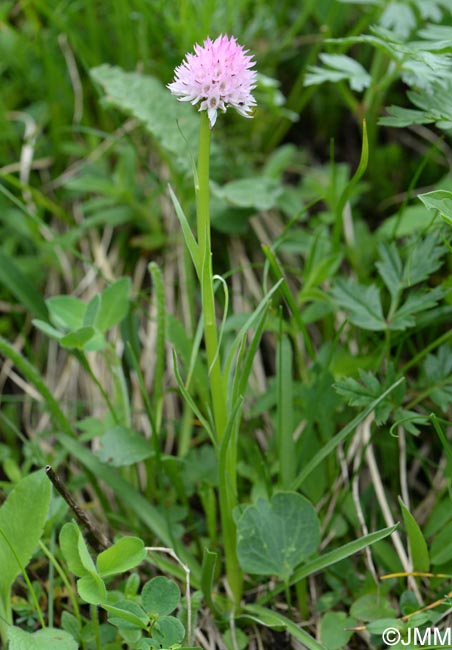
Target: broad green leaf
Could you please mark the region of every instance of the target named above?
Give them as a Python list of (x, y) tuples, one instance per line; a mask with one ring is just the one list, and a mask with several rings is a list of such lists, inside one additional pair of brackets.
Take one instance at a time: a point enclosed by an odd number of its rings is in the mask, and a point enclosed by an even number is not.
[(106, 601), (107, 599), (107, 591), (104, 583), (100, 576), (93, 572), (92, 574), (81, 577), (77, 582), (78, 593), (83, 600), (88, 603), (97, 605)]
[(99, 447), (95, 452), (97, 457), (104, 463), (117, 467), (129, 466), (150, 457), (154, 452), (151, 442), (138, 433), (122, 425), (117, 425), (108, 429), (101, 437), (99, 441)]
[(58, 629), (48, 627), (37, 631), (33, 633), (29, 633), (15, 626), (11, 626), (8, 631), (9, 646), (9, 650), (78, 650), (79, 645), (68, 632)]
[(332, 299), (342, 308), (346, 311), (350, 322), (365, 330), (380, 331), (386, 329), (386, 323), (383, 314), (379, 290), (375, 285), (363, 286), (349, 279), (340, 279), (335, 284), (331, 292)]
[(433, 212), (437, 211), (446, 222), (450, 225), (452, 225), (452, 192), (444, 190), (436, 190), (431, 192), (418, 195), (418, 197), (427, 208)]
[(142, 591), (142, 603), (145, 611), (155, 616), (164, 616), (170, 614), (175, 610), (179, 603), (180, 599), (180, 591), (177, 583), (163, 576), (158, 576), (145, 584)]
[(417, 572), (428, 572), (430, 567), (430, 559), (427, 544), (420, 528), (413, 516), (403, 502), (399, 496), (399, 502), (402, 512), (406, 532), (408, 537), (413, 567), (413, 570)]
[(144, 542), (140, 539), (136, 537), (123, 537), (109, 548), (99, 554), (96, 561), (99, 573), (102, 577), (125, 572), (130, 570), (142, 562), (146, 556), (146, 552)]
[(159, 80), (153, 77), (133, 72), (125, 72), (119, 68), (106, 65), (102, 65), (90, 71), (92, 78), (103, 87), (108, 102), (140, 120), (148, 131), (167, 154), (171, 157), (171, 161), (187, 172), (191, 171), (192, 162), (187, 152), (196, 150), (199, 125), (199, 119), (192, 107), (177, 101)]
[(247, 650), (249, 647), (250, 641), (247, 635), (239, 627), (235, 627), (234, 633), (233, 635), (230, 629), (229, 629), (221, 635), (225, 646), (225, 650)]
[[(359, 552), (365, 548), (382, 540), (390, 535), (397, 529), (397, 525), (371, 533), (328, 552), (323, 552), (320, 556), (308, 561), (302, 566), (294, 571), (289, 581), (289, 585), (297, 584), (301, 580), (311, 575), (318, 573), (335, 564)], [(279, 585), (268, 592), (266, 596), (260, 602), (269, 602), (279, 593), (284, 589), (284, 585)]]
[(345, 647), (352, 636), (355, 632), (351, 629), (357, 622), (353, 619), (348, 617), (345, 612), (328, 612), (321, 618), (320, 629), (320, 637), (323, 644), (330, 650), (339, 650)]
[(149, 625), (149, 618), (142, 608), (137, 603), (126, 600), (120, 600), (113, 605), (103, 604), (102, 606), (109, 614), (108, 620), (111, 624), (121, 628), (129, 629), (133, 629), (137, 628), (144, 629)]
[(59, 540), (61, 550), (71, 572), (78, 577), (82, 577), (96, 572), (96, 568), (88, 550), (86, 543), (80, 530), (75, 522), (67, 522), (62, 528), (60, 533)]
[(185, 629), (182, 623), (176, 618), (172, 616), (160, 616), (155, 623), (152, 630), (152, 635), (164, 648), (170, 648), (182, 642), (185, 636)]
[(83, 301), (76, 297), (67, 295), (61, 295), (52, 297), (46, 300), (46, 304), (49, 311), (49, 317), (51, 321), (56, 327), (65, 331), (71, 331), (76, 330), (82, 327), (86, 309), (86, 305)]
[(96, 322), (97, 315), (100, 308), (101, 302), (101, 294), (96, 294), (90, 301), (87, 305), (83, 321), (83, 326), (94, 326)]
[(374, 621), (381, 618), (391, 618), (396, 616), (396, 612), (389, 602), (386, 596), (380, 593), (371, 593), (363, 596), (354, 602), (350, 610), (351, 615), (358, 620), (366, 621)]
[(39, 542), (45, 524), (51, 496), (51, 484), (44, 471), (41, 470), (21, 479), (12, 490), (0, 509), (0, 615), (3, 620), (0, 626), (3, 635), (5, 631), (4, 624), (11, 623), (10, 589), (15, 579), (28, 564)]
[(345, 80), (349, 83), (351, 89), (360, 92), (369, 86), (371, 80), (370, 76), (360, 63), (345, 55), (322, 53), (320, 57), (325, 67), (313, 66), (309, 66), (308, 71), (305, 77), (305, 86), (317, 85), (329, 81), (335, 83)]
[(426, 228), (433, 220), (432, 215), (425, 211), (425, 207), (419, 203), (405, 207), (402, 211), (394, 214), (391, 217), (387, 218), (377, 231), (379, 237), (386, 239), (400, 238), (415, 234), (420, 232), (424, 232)]
[(32, 322), (34, 326), (49, 337), (59, 341), (63, 337), (62, 333), (50, 325), (45, 321), (38, 319), (33, 319)]
[(83, 350), (88, 342), (94, 337), (95, 331), (93, 327), (89, 326), (90, 327), (82, 327), (74, 331), (67, 334), (60, 338), (60, 342), (61, 346), (70, 349), (74, 349)]
[(276, 201), (282, 191), (282, 186), (277, 180), (267, 177), (259, 176), (261, 177), (243, 178), (238, 180), (232, 181), (221, 187), (214, 186), (213, 191), (217, 197), (232, 204), (232, 205), (244, 208), (254, 208), (258, 210), (265, 210), (270, 209), (276, 205)]
[(63, 630), (64, 630), (74, 638), (79, 639), (81, 635), (82, 629), (82, 622), (80, 618), (80, 620), (74, 615), (65, 610), (63, 610), (61, 618), (61, 626)]
[(387, 628), (394, 628), (401, 631), (405, 629), (407, 624), (399, 619), (393, 618), (381, 618), (377, 620), (369, 623), (366, 626), (367, 631), (371, 634), (381, 636)]
[(237, 549), (240, 565), (245, 572), (261, 575), (276, 575), (284, 581), (288, 581), (295, 567), (301, 563), (315, 551), (320, 541), (320, 526), (316, 512), (311, 503), (301, 495), (293, 492), (281, 492), (274, 495), (270, 502), (259, 498), (256, 504), (245, 508), (237, 523)]
[(124, 319), (128, 312), (129, 308), (129, 297), (131, 285), (130, 278), (121, 278), (115, 282), (104, 290), (100, 295), (100, 304), (95, 317), (94, 326), (103, 333), (107, 331), (112, 327), (118, 324)]

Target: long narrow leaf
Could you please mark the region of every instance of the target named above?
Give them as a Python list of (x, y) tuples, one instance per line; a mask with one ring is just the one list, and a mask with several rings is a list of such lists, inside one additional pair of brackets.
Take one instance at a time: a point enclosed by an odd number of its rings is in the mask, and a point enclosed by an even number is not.
[(160, 431), (164, 394), (165, 353), (165, 336), (166, 326), (163, 279), (161, 270), (155, 262), (151, 262), (148, 267), (151, 275), (154, 287), (153, 295), (156, 305), (157, 331), (156, 339), (155, 354), (156, 359), (153, 386), (153, 395), (156, 431), (157, 435)]
[(190, 394), (187, 390), (182, 380), (178, 369), (176, 353), (173, 350), (173, 358), (174, 372), (176, 380), (183, 396), (186, 401), (196, 416), (204, 427), (215, 447), (216, 443), (214, 434), (212, 428), (210, 424), (203, 415), (196, 404), (194, 400)]
[(199, 246), (194, 236), (184, 212), (175, 194), (170, 185), (168, 185), (170, 196), (172, 201), (178, 218), (181, 225), (186, 245), (188, 249), (199, 278), (200, 276), (200, 259)]
[(315, 352), (307, 329), (300, 312), (300, 308), (297, 304), (291, 292), (287, 283), (283, 272), (275, 255), (273, 250), (265, 244), (262, 249), (268, 261), (273, 274), (277, 280), (281, 283), (280, 290), (290, 309), (293, 317), (297, 325), (299, 330), (302, 334), (306, 349), (311, 359), (315, 359)]
[(336, 220), (334, 228), (333, 239), (336, 244), (339, 244), (342, 229), (343, 217), (343, 211), (353, 189), (363, 175), (367, 168), (369, 156), (369, 152), (367, 132), (366, 121), (363, 119), (362, 142), (361, 157), (355, 173), (344, 189), (340, 197), (336, 207)]
[(293, 383), (292, 370), (293, 366), (292, 355), (292, 349), (288, 336), (282, 332), (282, 320), (280, 323), (280, 333), (277, 350), (277, 439), (279, 463), (280, 483), (284, 489), (287, 489), (295, 478), (297, 457), (295, 443), (293, 435), (294, 431), (293, 396)]
[(235, 338), (230, 348), (225, 362), (224, 371), (224, 376), (228, 379), (230, 376), (231, 369), (235, 355), (242, 342), (243, 337), (251, 327), (253, 327), (260, 314), (266, 307), (271, 297), (279, 288), (283, 281), (282, 278), (267, 292), (259, 304), (240, 329)]
[(255, 621), (263, 625), (270, 627), (284, 627), (288, 633), (300, 642), (309, 650), (328, 650), (324, 645), (316, 641), (310, 634), (283, 615), (258, 605), (251, 604), (244, 607), (245, 615)]
[(239, 397), (244, 395), (246, 390), (254, 359), (262, 337), (268, 313), (268, 302), (265, 308), (264, 308), (256, 325), (254, 333), (250, 345), (246, 347), (246, 334), (243, 335), (243, 345), (240, 350), (237, 361), (234, 379), (234, 385), (232, 393), (232, 403), (234, 404)]

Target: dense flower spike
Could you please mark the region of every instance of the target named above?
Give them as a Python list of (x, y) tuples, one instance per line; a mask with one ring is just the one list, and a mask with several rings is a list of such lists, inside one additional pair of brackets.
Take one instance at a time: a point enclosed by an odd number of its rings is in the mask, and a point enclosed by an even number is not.
[(187, 54), (185, 60), (175, 69), (175, 80), (167, 86), (172, 93), (178, 97), (180, 101), (191, 101), (193, 105), (201, 101), (199, 111), (207, 110), (211, 128), (215, 125), (218, 110), (225, 112), (228, 106), (233, 106), (243, 117), (252, 117), (250, 110), (257, 104), (251, 92), (256, 86), (256, 72), (249, 69), (256, 65), (252, 58), (242, 46), (238, 44), (235, 38), (221, 35), (213, 42), (209, 37), (205, 40), (203, 46), (196, 44), (194, 48), (195, 54)]

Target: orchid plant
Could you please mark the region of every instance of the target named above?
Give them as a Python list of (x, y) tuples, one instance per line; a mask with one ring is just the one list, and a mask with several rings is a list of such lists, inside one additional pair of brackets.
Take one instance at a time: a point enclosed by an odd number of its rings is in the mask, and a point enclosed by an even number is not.
[[(256, 72), (250, 69), (256, 65), (252, 56), (232, 37), (221, 35), (213, 41), (208, 37), (202, 45), (195, 45), (193, 54), (188, 53), (182, 64), (176, 68), (174, 81), (167, 86), (180, 101), (189, 101), (193, 104), (200, 102), (200, 126), (197, 170), (195, 182), (197, 214), (197, 242), (184, 219), (184, 232), (186, 243), (190, 251), (201, 289), (204, 336), (206, 350), (213, 417), (214, 444), (218, 451), (229, 428), (233, 427), (233, 414), (229, 413), (228, 397), (220, 350), (220, 341), (216, 318), (212, 261), (209, 178), (211, 133), (217, 121), (218, 111), (225, 112), (230, 105), (246, 118), (252, 117), (252, 110), (256, 103), (252, 93), (256, 85)], [(226, 462), (219, 465), (225, 469), (220, 479), (220, 506), (225, 545), (226, 572), (230, 589), (236, 602), (240, 600), (242, 589), (242, 574), (237, 560), (235, 524), (233, 518), (233, 508), (236, 504), (236, 445), (233, 435), (227, 445)]]

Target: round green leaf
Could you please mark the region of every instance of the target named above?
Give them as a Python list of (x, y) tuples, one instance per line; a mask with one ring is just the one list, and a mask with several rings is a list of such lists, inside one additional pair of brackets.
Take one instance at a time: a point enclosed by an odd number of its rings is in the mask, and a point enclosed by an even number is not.
[(369, 622), (384, 618), (395, 618), (396, 612), (386, 597), (377, 593), (371, 593), (363, 596), (354, 602), (350, 610), (351, 615), (358, 620)]
[(270, 502), (260, 498), (255, 505), (249, 506), (244, 510), (238, 521), (237, 530), (238, 543), (237, 548), (240, 565), (245, 572), (261, 575), (276, 575), (284, 581), (288, 580), (294, 568), (315, 551), (320, 541), (320, 525), (314, 508), (310, 502), (299, 494), (291, 492), (282, 492), (273, 496)]
[(125, 572), (133, 568), (142, 562), (146, 555), (144, 543), (142, 540), (136, 537), (124, 537), (109, 548), (98, 555), (97, 560), (97, 564), (98, 570), (101, 576), (106, 576)]
[(145, 584), (142, 591), (142, 603), (145, 610), (153, 615), (164, 616), (172, 613), (179, 603), (180, 599), (180, 591), (178, 585), (173, 581), (163, 576), (158, 576)]
[(85, 303), (77, 297), (64, 295), (54, 296), (45, 301), (49, 311), (50, 319), (55, 326), (65, 331), (73, 331), (82, 327), (84, 317), (86, 309)]
[(86, 327), (82, 327), (63, 336), (60, 340), (60, 344), (64, 347), (68, 349), (77, 349), (81, 350), (84, 349), (86, 344), (94, 337), (95, 331), (93, 327), (90, 326)]
[(71, 572), (78, 577), (82, 577), (91, 573), (95, 572), (95, 567), (88, 550), (82, 535), (77, 525), (73, 522), (68, 522), (62, 527), (59, 538), (59, 541), (62, 552)]
[(116, 425), (106, 430), (100, 439), (100, 447), (96, 454), (101, 461), (116, 467), (127, 466), (148, 458), (153, 454), (153, 449), (151, 443), (140, 434), (122, 425)]
[(174, 645), (182, 642), (185, 636), (185, 629), (181, 622), (176, 618), (172, 616), (161, 616), (156, 622), (152, 630), (152, 635), (162, 646), (170, 648)]
[(102, 579), (96, 574), (95, 573), (82, 577), (77, 582), (77, 587), (80, 597), (86, 602), (92, 604), (99, 604), (107, 600), (107, 593), (105, 585)]
[(214, 187), (215, 194), (221, 199), (241, 208), (254, 208), (258, 210), (263, 210), (270, 209), (275, 206), (277, 199), (282, 191), (281, 185), (277, 180), (262, 176), (260, 177), (244, 178), (232, 181), (221, 187)]
[(70, 634), (62, 630), (51, 628), (47, 628), (39, 630), (33, 633), (29, 633), (17, 627), (12, 626), (8, 628), (9, 650), (49, 650), (50, 647), (53, 650), (77, 650), (78, 644)]
[(352, 619), (348, 618), (345, 612), (328, 612), (322, 617), (320, 629), (322, 644), (329, 650), (339, 650), (345, 647), (354, 633), (350, 628), (357, 623)]
[(109, 614), (109, 622), (114, 625), (123, 629), (134, 629), (136, 628), (145, 629), (149, 623), (149, 618), (139, 605), (131, 601), (124, 601), (117, 601), (114, 606), (104, 604), (103, 607)]

